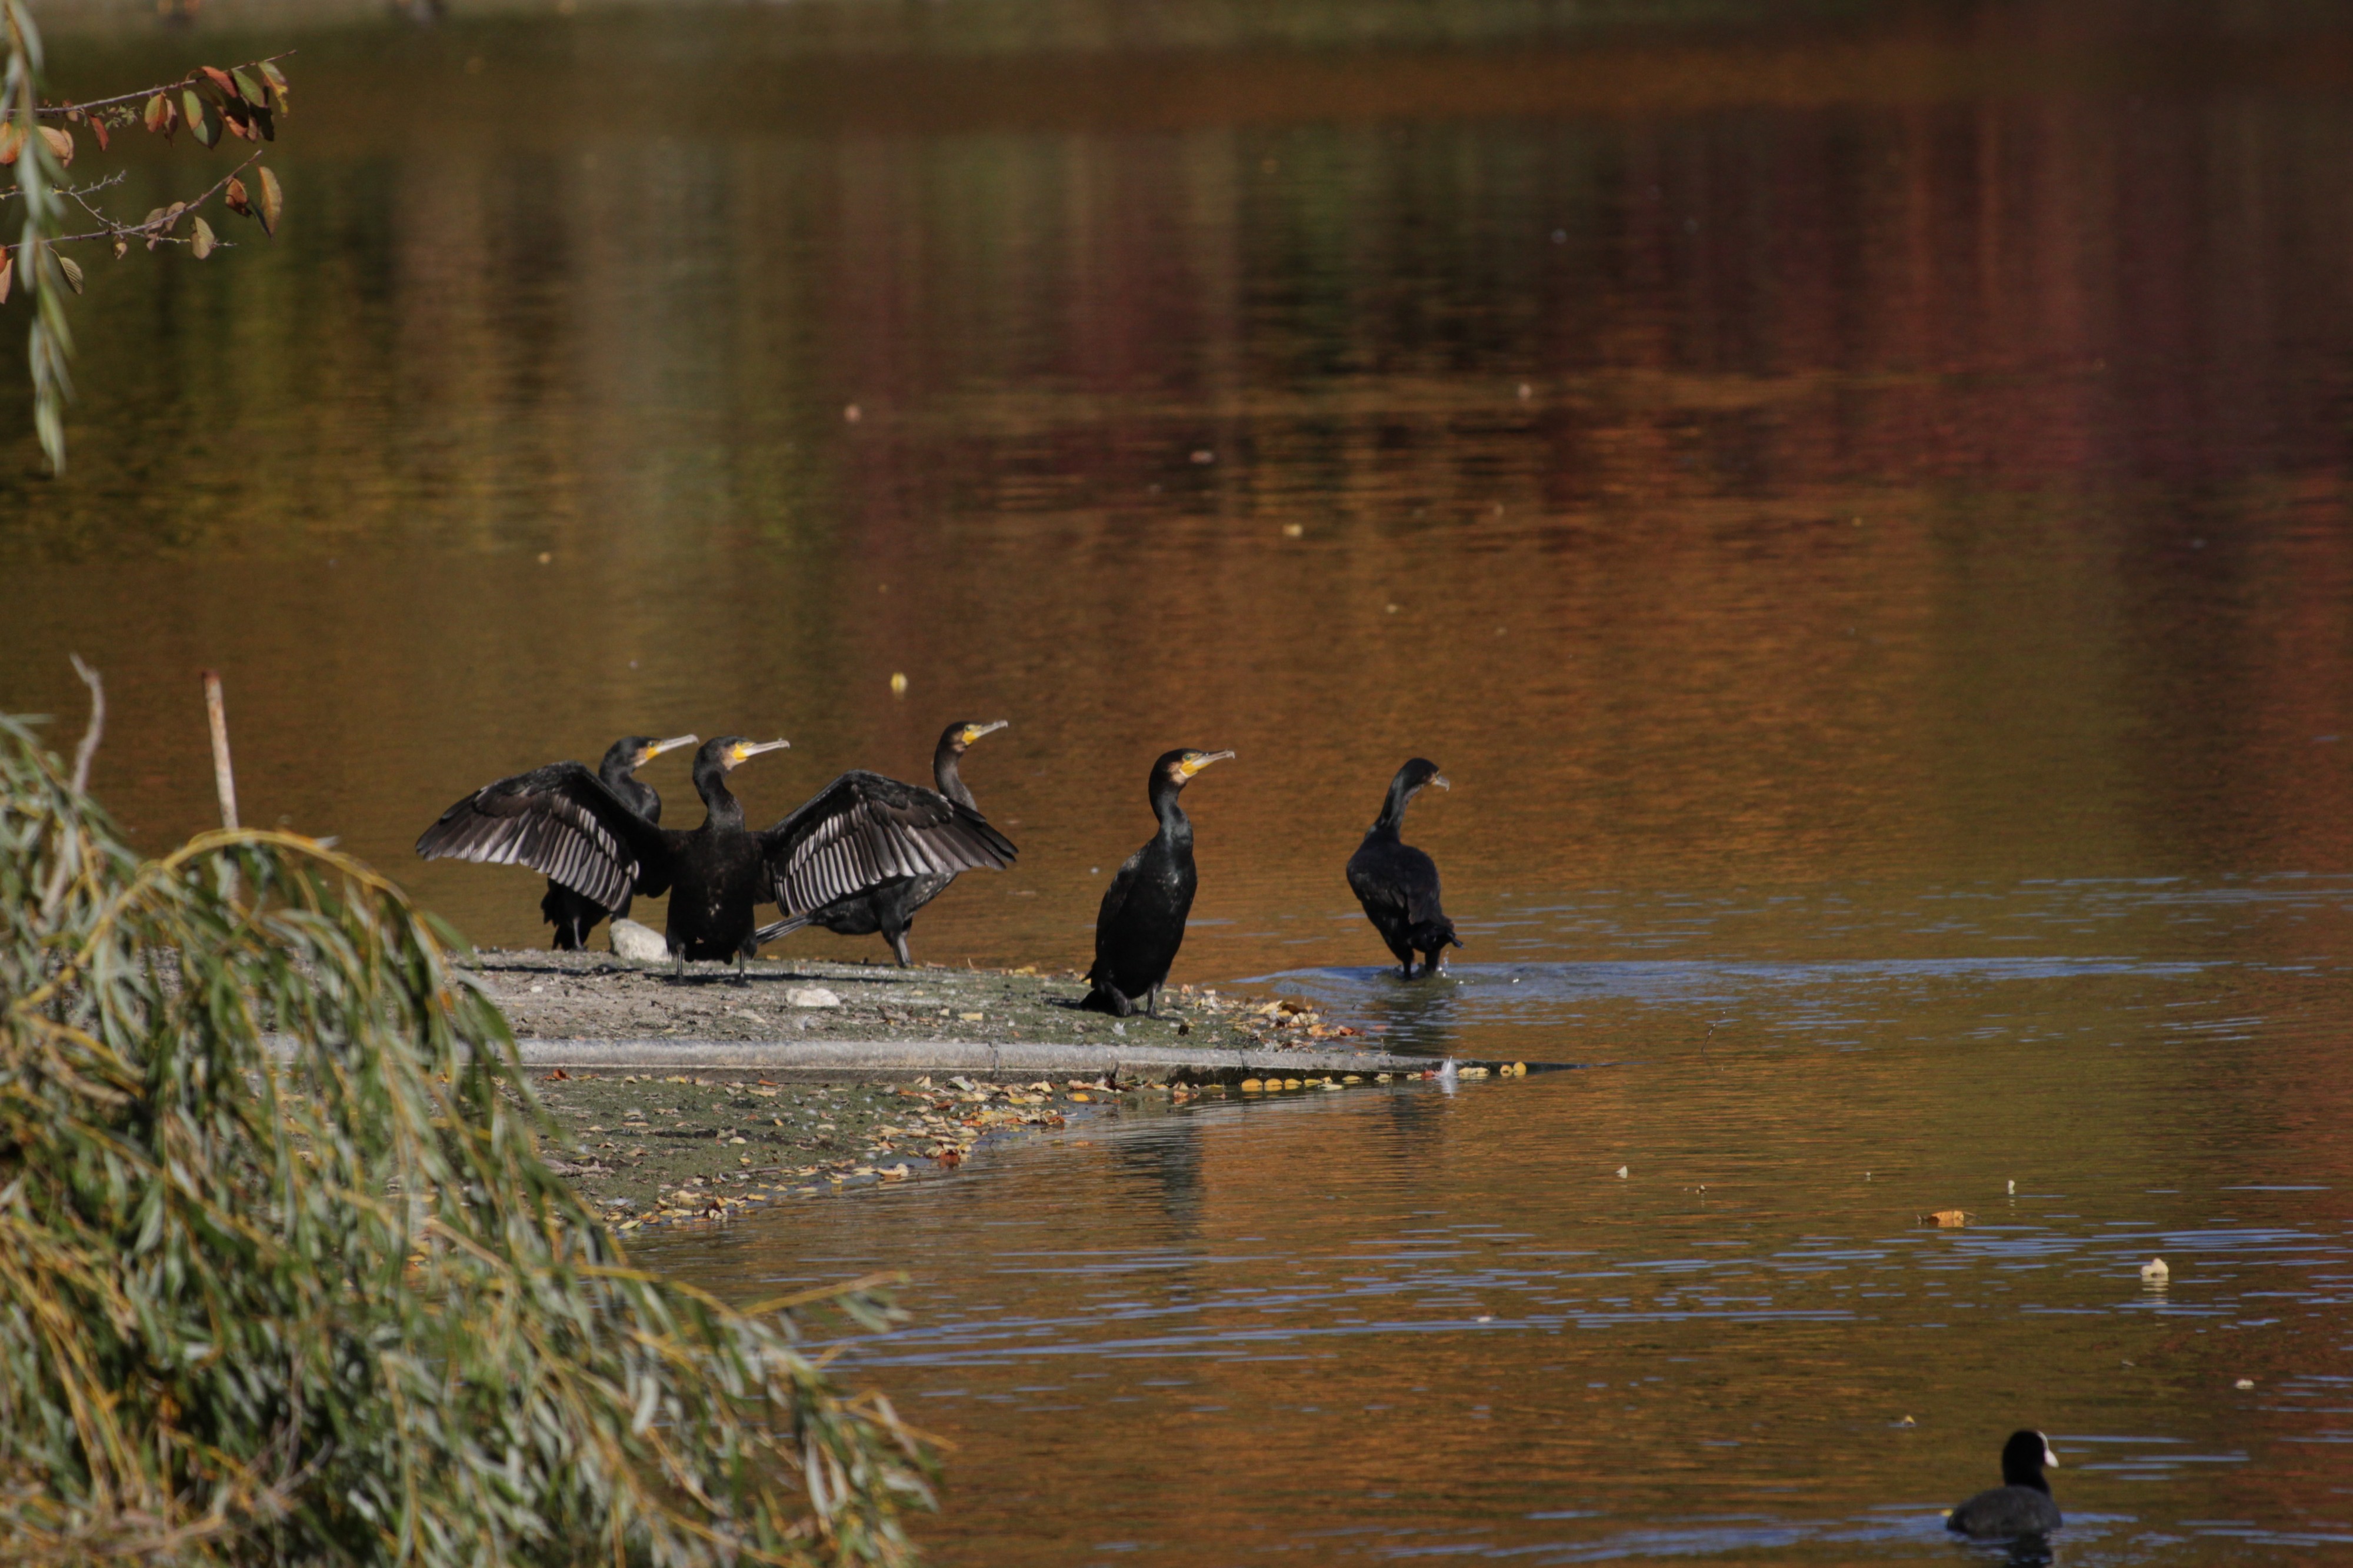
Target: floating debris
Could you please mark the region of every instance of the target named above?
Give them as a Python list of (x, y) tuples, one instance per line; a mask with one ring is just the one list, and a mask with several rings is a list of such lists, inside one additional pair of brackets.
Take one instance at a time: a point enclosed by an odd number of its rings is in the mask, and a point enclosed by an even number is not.
[(1940, 1227), (1948, 1228), (1964, 1226), (1969, 1216), (1966, 1211), (1957, 1208), (1940, 1210), (1918, 1215), (1919, 1222), (1923, 1224), (1932, 1223)]
[(2140, 1267), (2139, 1274), (2142, 1279), (2152, 1282), (2163, 1282), (2169, 1279), (2169, 1268), (2163, 1258), (2159, 1257)]

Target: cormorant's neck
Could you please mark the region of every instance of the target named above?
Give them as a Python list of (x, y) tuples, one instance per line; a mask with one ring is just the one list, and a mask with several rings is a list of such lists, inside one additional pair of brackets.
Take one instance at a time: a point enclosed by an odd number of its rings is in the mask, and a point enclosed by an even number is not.
[(2006, 1476), (2004, 1484), (2034, 1489), (2049, 1495), (2050, 1488), (2042, 1469), (2038, 1467), (2031, 1470), (2021, 1470)]
[(934, 752), (934, 776), (937, 788), (941, 794), (971, 810), (978, 811), (976, 802), (969, 789), (961, 779), (959, 769), (960, 753), (955, 746), (944, 741)]
[(1189, 844), (1191, 839), (1189, 820), (1181, 808), (1180, 798), (1182, 784), (1164, 776), (1155, 780), (1151, 795), (1151, 803), (1160, 824), (1160, 837), (1170, 844)]
[(744, 822), (742, 806), (726, 786), (726, 771), (715, 763), (705, 765), (698, 763), (692, 779), (707, 811), (706, 828), (741, 829)]
[(1405, 814), (1416, 792), (1408, 787), (1401, 775), (1393, 780), (1381, 812), (1371, 830), (1376, 833), (1385, 832), (1394, 837), (1400, 833)]

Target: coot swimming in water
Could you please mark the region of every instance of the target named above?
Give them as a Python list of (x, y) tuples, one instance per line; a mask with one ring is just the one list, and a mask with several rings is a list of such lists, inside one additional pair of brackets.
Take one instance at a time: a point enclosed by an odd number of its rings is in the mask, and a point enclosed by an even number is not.
[(1951, 1511), (1947, 1521), (1949, 1531), (1979, 1539), (2037, 1535), (2059, 1529), (2064, 1522), (2042, 1472), (2046, 1465), (2056, 1468), (2059, 1463), (2041, 1431), (2027, 1429), (2014, 1432), (2003, 1447), (2001, 1459), (2004, 1485), (1979, 1492)]

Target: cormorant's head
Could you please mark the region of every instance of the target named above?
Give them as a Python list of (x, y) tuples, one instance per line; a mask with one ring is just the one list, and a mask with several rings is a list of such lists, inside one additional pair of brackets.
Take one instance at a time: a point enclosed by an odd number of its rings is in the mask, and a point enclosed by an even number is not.
[(628, 737), (616, 743), (614, 751), (624, 752), (628, 767), (631, 770), (640, 767), (654, 758), (670, 751), (699, 742), (699, 736), (688, 734), (658, 741), (643, 737)]
[(1434, 762), (1417, 757), (1406, 762), (1397, 776), (1397, 784), (1409, 797), (1430, 784), (1443, 789), (1451, 789), (1451, 784)]
[(1198, 750), (1181, 749), (1164, 753), (1155, 763), (1155, 778), (1166, 777), (1180, 788), (1200, 772), (1219, 761), (1233, 758), (1236, 753), (1229, 750), (1209, 752)]
[(788, 748), (789, 742), (783, 739), (764, 742), (753, 742), (741, 736), (721, 736), (705, 742), (697, 755), (696, 764), (699, 771), (707, 765), (723, 772), (731, 771), (753, 756), (767, 752)]
[(2002, 1450), (2002, 1468), (2005, 1484), (2048, 1489), (2041, 1473), (2044, 1468), (2059, 1468), (2059, 1461), (2050, 1448), (2044, 1434), (2038, 1430), (2021, 1429), (2012, 1434)]
[(1009, 721), (960, 721), (949, 725), (941, 737), (940, 746), (960, 754), (979, 739), (996, 731), (1008, 727)]

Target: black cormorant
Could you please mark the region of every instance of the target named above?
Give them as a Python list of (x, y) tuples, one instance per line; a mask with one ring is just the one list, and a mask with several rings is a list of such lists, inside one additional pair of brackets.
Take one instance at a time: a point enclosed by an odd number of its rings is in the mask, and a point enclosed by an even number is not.
[(1426, 954), (1422, 973), (1425, 978), (1439, 973), (1443, 949), (1462, 944), (1441, 907), (1440, 874), (1429, 854), (1401, 842), (1402, 820), (1412, 799), (1425, 785), (1451, 786), (1435, 763), (1417, 757), (1408, 762), (1394, 777), (1380, 814), (1346, 865), (1346, 878), (1370, 920), (1401, 965), (1401, 977), (1411, 979), (1416, 951)]
[(1197, 890), (1192, 830), (1177, 797), (1188, 781), (1209, 764), (1234, 756), (1232, 751), (1175, 750), (1162, 754), (1152, 766), (1146, 788), (1160, 830), (1122, 865), (1103, 899), (1098, 919), (1094, 963), (1087, 976), (1092, 987), (1082, 1005), (1122, 1017), (1134, 1015), (1135, 997), (1146, 997), (1146, 1012), (1156, 1016), (1156, 997), (1183, 941), (1187, 918)]
[[(845, 936), (881, 933), (891, 944), (900, 967), (913, 964), (905, 936), (915, 913), (946, 889), (956, 874), (947, 869), (894, 876), (817, 910), (772, 923), (754, 933), (755, 947), (805, 926), (814, 924)], [(959, 760), (965, 750), (982, 736), (1008, 726), (1008, 721), (956, 722), (944, 729), (934, 750), (934, 771), (938, 794), (978, 816), (976, 801), (959, 776)], [(897, 785), (912, 796), (924, 793), (912, 786)]]
[(629, 809), (585, 770), (545, 770), (494, 784), (455, 803), (417, 841), (418, 855), (527, 865), (608, 906), (631, 886), (649, 896), (670, 892), (666, 937), (673, 960), (743, 960), (752, 952), (756, 905), (777, 901), (791, 915), (821, 906), (892, 875), (1005, 866), (1014, 847), (975, 813), (925, 792), (907, 801), (904, 786), (874, 789), (875, 774), (848, 773), (770, 829), (750, 832), (724, 775), (751, 756), (786, 745), (724, 735), (702, 745), (692, 773), (707, 819), (692, 832), (658, 827)]
[(2001, 1463), (2004, 1485), (1978, 1493), (1952, 1510), (1946, 1521), (1949, 1531), (1977, 1539), (2040, 1535), (2060, 1529), (2064, 1521), (2042, 1472), (2046, 1465), (2056, 1468), (2058, 1462), (2042, 1432), (2026, 1428), (2013, 1433), (2002, 1449)]
[[(630, 735), (616, 742), (606, 753), (596, 773), (607, 790), (649, 822), (659, 824), (662, 804), (657, 792), (635, 777), (635, 770), (663, 752), (698, 742), (699, 738), (691, 734), (659, 741)], [(630, 907), (630, 894), (625, 893), (618, 906), (610, 908), (595, 902), (550, 878), (541, 906), (545, 921), (554, 927), (554, 947), (558, 950), (585, 950), (590, 931), (607, 917), (625, 917)], [(555, 767), (577, 767), (577, 763), (559, 763)]]

